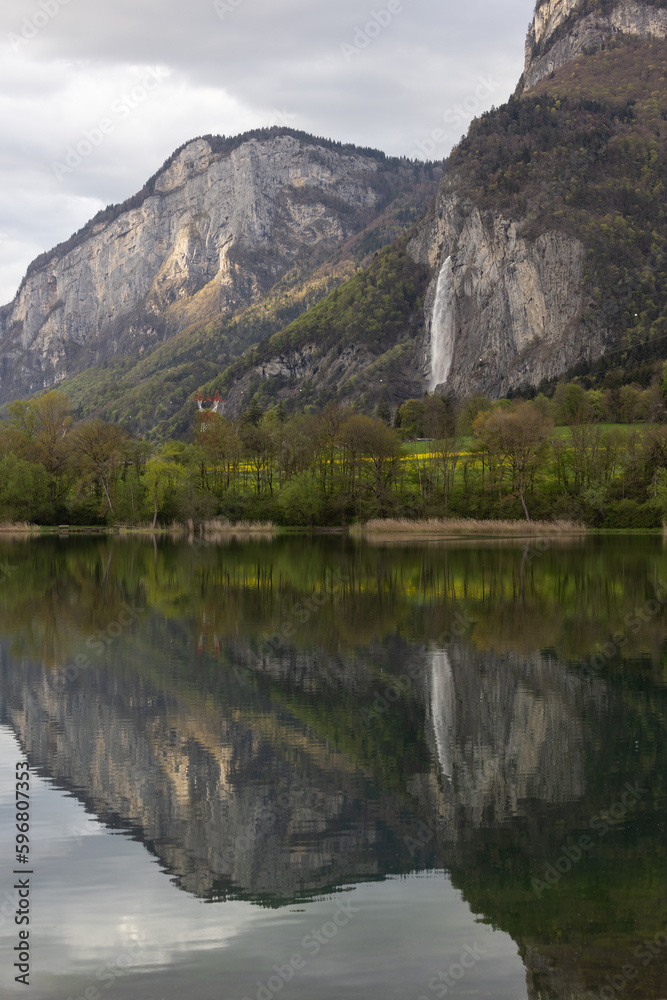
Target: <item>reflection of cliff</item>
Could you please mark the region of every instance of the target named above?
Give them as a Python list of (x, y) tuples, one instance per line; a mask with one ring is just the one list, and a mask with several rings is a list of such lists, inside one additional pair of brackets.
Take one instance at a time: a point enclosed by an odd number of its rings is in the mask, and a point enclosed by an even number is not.
[[(581, 1000), (587, 990), (598, 994), (608, 973), (662, 922), (667, 891), (667, 757), (663, 612), (650, 616), (637, 631), (626, 624), (655, 594), (666, 560), (653, 538), (589, 540), (529, 558), (521, 543), (374, 547), (328, 538), (195, 547), (163, 541), (52, 540), (0, 546), (14, 574), (0, 582), (0, 720), (12, 724), (33, 763), (111, 825), (131, 829), (186, 891), (211, 898), (233, 895), (273, 904), (343, 883), (444, 866), (472, 909), (514, 937), (527, 965), (530, 1000)], [(627, 780), (651, 789), (626, 824), (596, 844), (595, 853), (539, 899), (530, 883), (619, 798)], [(630, 1000), (664, 997), (665, 967), (654, 962), (624, 994)], [(586, 680), (573, 667), (625, 631), (620, 653)], [(52, 678), (79, 654), (89, 666), (61, 691)], [(119, 630), (124, 604), (137, 615)]]
[[(667, 829), (665, 691), (642, 686), (641, 670), (627, 671), (621, 688), (597, 678), (583, 681), (578, 673), (566, 670), (554, 657), (480, 654), (461, 644), (431, 653), (430, 711), (433, 747), (441, 775), (415, 775), (409, 785), (427, 828), (434, 832), (453, 880), (472, 908), (516, 939), (526, 966), (529, 1000), (589, 1000), (625, 965), (635, 970), (633, 981), (626, 981), (623, 995), (634, 1000), (663, 999), (667, 967), (664, 951), (647, 965), (636, 958), (636, 947), (664, 929), (667, 892), (667, 851), (663, 830)], [(591, 851), (566, 856), (584, 834), (590, 838)], [(618, 807), (632, 786), (643, 791), (628, 809)]]
[[(131, 828), (187, 890), (200, 895), (217, 894), (279, 899), (323, 890), (327, 886), (409, 870), (414, 862), (402, 840), (411, 826), (401, 815), (408, 802), (378, 787), (369, 773), (283, 710), (273, 708), (260, 693), (237, 686), (225, 701), (206, 692), (170, 691), (168, 677), (163, 688), (138, 676), (139, 666), (126, 669), (90, 668), (62, 692), (53, 685), (53, 675), (31, 662), (15, 662), (2, 655), (2, 718), (15, 729), (33, 766), (83, 799), (90, 809), (112, 825)], [(424, 851), (419, 863), (429, 867), (438, 863), (431, 848)]]
[[(346, 657), (313, 650), (311, 656), (289, 649), (259, 662), (239, 640), (234, 650), (235, 663), (253, 662), (253, 671), (239, 674), (220, 666), (207, 674), (205, 662), (191, 661), (182, 677), (172, 668), (153, 668), (134, 636), (98, 666), (94, 665), (61, 691), (53, 683), (53, 675), (33, 663), (2, 658), (3, 713), (23, 741), (30, 759), (56, 781), (75, 790), (98, 815), (135, 830), (187, 890), (200, 894), (217, 891), (279, 897), (438, 863), (433, 843), (415, 856), (405, 844), (419, 818), (437, 819), (438, 840), (453, 844), (468, 830), (502, 826), (529, 812), (533, 801), (559, 806), (584, 795), (581, 700), (576, 681), (563, 681), (558, 664), (540, 657), (497, 660), (462, 647), (428, 653), (399, 642)], [(383, 665), (388, 684), (393, 660), (414, 679), (401, 701), (366, 724), (358, 708), (373, 705), (379, 688), (372, 666)], [(154, 663), (164, 663), (177, 640), (174, 633), (153, 650)], [(144, 622), (142, 631), (155, 636), (155, 623)], [(432, 765), (425, 751), (431, 744)]]
[[(428, 698), (433, 740), (442, 780), (436, 787), (430, 775), (427, 786), (436, 794), (439, 829), (450, 843), (458, 840), (463, 830), (501, 824), (528, 812), (533, 802), (566, 804), (585, 795), (583, 740), (583, 720), (584, 694), (580, 680), (564, 671), (562, 665), (539, 654), (528, 657), (511, 654), (499, 657), (475, 652), (463, 645), (432, 651)], [(420, 778), (412, 786), (418, 791)]]

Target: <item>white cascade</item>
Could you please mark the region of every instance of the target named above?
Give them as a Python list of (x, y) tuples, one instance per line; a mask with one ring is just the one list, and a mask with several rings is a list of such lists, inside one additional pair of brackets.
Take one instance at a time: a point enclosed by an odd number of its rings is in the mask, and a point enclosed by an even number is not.
[(455, 304), (452, 259), (450, 255), (442, 265), (438, 278), (431, 325), (431, 374), (429, 388), (432, 392), (437, 386), (446, 382), (452, 368), (455, 334)]
[(455, 734), (455, 716), (456, 704), (453, 674), (447, 653), (444, 649), (434, 651), (431, 655), (430, 698), (429, 711), (441, 770), (444, 777), (451, 782), (453, 767), (453, 753)]

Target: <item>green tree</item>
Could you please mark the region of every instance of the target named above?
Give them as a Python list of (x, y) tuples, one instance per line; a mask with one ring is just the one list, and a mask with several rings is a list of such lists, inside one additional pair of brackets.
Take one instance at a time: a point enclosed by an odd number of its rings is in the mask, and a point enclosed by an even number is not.
[(395, 427), (400, 433), (402, 440), (413, 440), (425, 437), (424, 419), (425, 420), (426, 405), (424, 399), (410, 399), (404, 403), (398, 408), (395, 419)]
[(146, 464), (143, 477), (143, 481), (145, 489), (144, 502), (145, 513), (152, 518), (152, 527), (156, 527), (159, 514), (163, 509), (166, 497), (173, 493), (186, 477), (186, 472), (183, 466), (159, 456), (153, 456)]
[(26, 401), (16, 401), (8, 404), (10, 434), (17, 452), (30, 461), (39, 462), (47, 472), (49, 485), (49, 502), (52, 504), (66, 494), (70, 484), (66, 475), (70, 453), (70, 440), (68, 436), (72, 423), (72, 417), (68, 396), (57, 390), (52, 390), (39, 397)]
[(392, 418), (391, 409), (386, 394), (383, 394), (383, 396), (376, 407), (375, 414), (377, 418), (382, 420), (387, 426), (391, 425)]
[(457, 421), (457, 431), (458, 435), (465, 437), (473, 434), (473, 425), (476, 418), (480, 413), (487, 412), (492, 409), (492, 404), (490, 400), (484, 396), (478, 395), (473, 395), (463, 399), (458, 406)]
[(41, 464), (28, 461), (10, 452), (0, 457), (0, 521), (32, 521), (47, 502), (49, 498), (49, 484), (47, 472)]
[(568, 425), (575, 421), (580, 423), (591, 420), (593, 416), (591, 405), (586, 393), (582, 386), (576, 382), (559, 383), (553, 397), (553, 402), (555, 421), (559, 426)]
[(308, 526), (313, 527), (321, 522), (323, 507), (321, 492), (316, 478), (311, 472), (303, 471), (291, 477), (287, 482), (283, 484), (278, 494), (278, 504), (286, 523), (297, 526)]

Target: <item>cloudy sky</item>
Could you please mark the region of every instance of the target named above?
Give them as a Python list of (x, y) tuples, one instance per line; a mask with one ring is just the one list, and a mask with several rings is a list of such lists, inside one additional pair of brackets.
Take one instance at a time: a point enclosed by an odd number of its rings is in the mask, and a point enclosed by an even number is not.
[(389, 154), (441, 159), (466, 129), (468, 118), (507, 99), (521, 74), (525, 33), (534, 0), (469, 0), (462, 5), (451, 0), (111, 0), (1, 0), (0, 21), (0, 304), (11, 300), (31, 258), (71, 235), (100, 208), (131, 196), (180, 144), (200, 134), (232, 134), (271, 124), (286, 124), (319, 135), (382, 149)]

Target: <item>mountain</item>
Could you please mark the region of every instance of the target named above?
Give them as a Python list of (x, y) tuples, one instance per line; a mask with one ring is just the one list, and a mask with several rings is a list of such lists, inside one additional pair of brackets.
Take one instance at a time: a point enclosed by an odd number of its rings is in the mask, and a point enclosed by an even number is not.
[[(108, 207), (69, 240), (32, 262), (13, 302), (0, 311), (0, 402), (44, 389), (82, 371), (123, 357), (138, 360), (181, 331), (240, 314), (279, 285), (283, 301), (294, 282), (314, 283), (288, 315), (288, 321), (340, 281), (374, 251), (391, 241), (421, 214), (434, 193), (438, 175), (432, 167), (388, 158), (381, 153), (322, 140), (289, 129), (273, 128), (230, 139), (212, 136), (196, 139), (178, 150), (136, 196), (121, 205)], [(317, 270), (328, 259), (324, 280), (317, 281)], [(236, 350), (253, 342), (252, 331)]]
[(288, 411), (335, 401), (370, 410), (382, 401), (394, 406), (433, 387), (457, 397), (481, 392), (493, 398), (537, 388), (564, 376), (632, 369), (650, 380), (658, 360), (667, 357), (667, 214), (665, 204), (667, 148), (667, 3), (663, 0), (546, 0), (538, 3), (527, 36), (524, 74), (509, 102), (479, 117), (443, 167), (387, 158), (376, 151), (345, 146), (284, 129), (194, 140), (178, 151), (132, 200), (104, 211), (69, 241), (32, 263), (14, 302), (0, 310), (0, 403), (60, 383), (80, 416), (96, 413), (155, 439), (190, 433), (196, 393), (224, 395), (223, 412), (236, 417), (253, 399), (263, 407), (281, 402)]
[[(457, 397), (479, 392), (494, 398), (535, 387), (559, 377), (617, 365), (644, 363), (650, 377), (653, 360), (667, 356), (667, 216), (665, 211), (667, 11), (656, 4), (548, 0), (538, 4), (527, 38), (525, 73), (510, 101), (478, 118), (448, 160), (435, 202), (404, 245), (386, 253), (402, 254), (416, 266), (408, 279), (421, 293), (403, 298), (400, 323), (384, 326), (385, 338), (378, 346), (364, 333), (378, 321), (377, 304), (365, 300), (360, 277), (340, 291), (356, 300), (356, 367), (340, 371), (341, 343), (328, 343), (335, 324), (332, 299), (323, 303), (207, 385), (229, 394), (229, 413), (238, 413), (242, 401), (255, 393), (263, 403), (297, 396), (321, 404), (329, 397), (370, 407), (384, 397), (394, 405), (435, 386)], [(373, 285), (372, 267), (364, 280)]]
[(585, 371), (606, 352), (643, 344), (643, 356), (667, 353), (667, 285), (664, 280), (667, 221), (664, 200), (667, 102), (664, 80), (667, 67), (667, 12), (657, 4), (603, 0), (547, 0), (538, 4), (528, 33), (524, 76), (510, 102), (477, 120), (450, 158), (434, 207), (409, 247), (415, 259), (435, 269), (426, 299), (425, 371), (439, 363), (432, 382), (444, 382), (455, 396), (477, 391), (496, 397), (576, 370)]
[(611, 0), (547, 0), (537, 4), (533, 21), (526, 40), (526, 59), (524, 75), (521, 84), (524, 90), (528, 90), (577, 57), (603, 47), (608, 39), (620, 34), (649, 38), (664, 38), (667, 31), (667, 12), (664, 0), (653, 0), (615, 2)]

